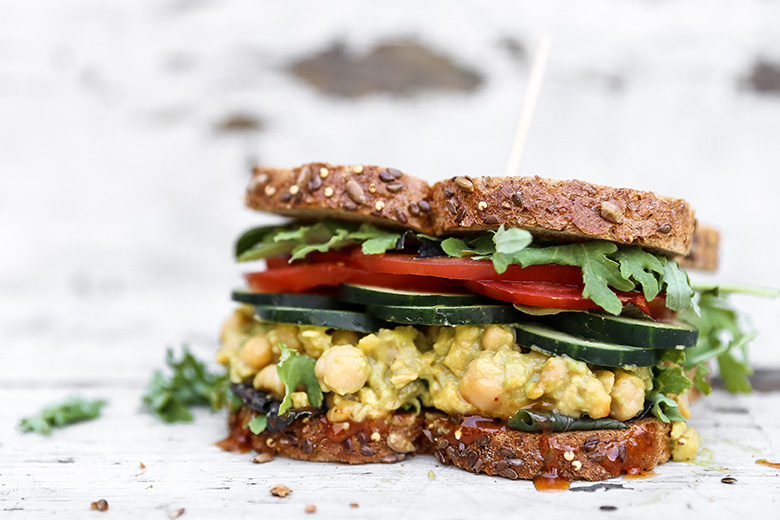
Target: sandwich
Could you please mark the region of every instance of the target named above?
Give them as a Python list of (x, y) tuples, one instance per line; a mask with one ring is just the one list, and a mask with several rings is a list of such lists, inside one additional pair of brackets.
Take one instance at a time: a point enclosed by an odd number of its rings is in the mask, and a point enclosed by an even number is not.
[(532, 479), (538, 489), (565, 489), (573, 479), (596, 480), (651, 471), (659, 463), (694, 459), (700, 436), (690, 425), (689, 395), (709, 392), (708, 361), (716, 358), (739, 386), (750, 372), (739, 352), (746, 340), (735, 326), (725, 340), (722, 326), (706, 320), (707, 310), (724, 302), (715, 288), (696, 294), (680, 264), (711, 269), (717, 265), (717, 232), (709, 228), (704, 239), (697, 238), (695, 214), (688, 202), (643, 191), (532, 177), (454, 177), (433, 185), (389, 167), (314, 163), (291, 169), (255, 167), (245, 200), (249, 208), (286, 217), (283, 223), (249, 229), (236, 240), (236, 259), (250, 266), (245, 287), (232, 292), (237, 308), (223, 326), (217, 360), (227, 367), (236, 403), (229, 416), (229, 435), (221, 447), (306, 460), (349, 463), (393, 463), (412, 455), (430, 455), (468, 471), (513, 479)]

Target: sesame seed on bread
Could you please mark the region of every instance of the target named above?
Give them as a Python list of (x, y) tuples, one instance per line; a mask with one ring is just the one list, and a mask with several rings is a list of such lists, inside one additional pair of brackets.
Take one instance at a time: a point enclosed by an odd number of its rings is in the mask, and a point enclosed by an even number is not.
[(430, 186), (424, 181), (408, 175), (396, 169), (367, 165), (336, 166), (325, 163), (312, 163), (291, 169), (280, 169), (268, 167), (255, 167), (246, 196), (246, 205), (251, 208), (300, 219), (313, 220), (332, 218), (365, 222), (388, 227), (403, 227), (426, 233), (430, 232)]
[(443, 464), (451, 464), (468, 471), (513, 479), (532, 479), (538, 475), (553, 472), (564, 480), (603, 480), (628, 472), (648, 471), (669, 459), (671, 454), (670, 426), (652, 417), (630, 422), (626, 430), (607, 429), (544, 434), (521, 432), (497, 424), (489, 428), (473, 427), (435, 411), (424, 411), (420, 414), (398, 413), (389, 416), (385, 422), (374, 420), (364, 426), (360, 423), (348, 423), (349, 430), (339, 431), (336, 427), (344, 423), (334, 424), (321, 415), (295, 419), (281, 431), (253, 434), (245, 426), (253, 414), (243, 407), (231, 415), (229, 421), (232, 437), (248, 439), (250, 447), (260, 453), (302, 460), (356, 464), (401, 461), (409, 455), (433, 455)]
[(388, 227), (401, 227), (436, 236), (495, 230), (501, 225), (527, 229), (537, 236), (568, 241), (599, 239), (630, 245), (636, 245), (671, 256), (684, 256), (690, 252), (695, 224), (694, 211), (686, 201), (639, 190), (607, 187), (577, 180), (562, 181), (533, 177), (455, 177), (432, 185), (393, 168), (364, 165), (337, 166), (325, 163), (310, 163), (291, 169), (256, 167), (246, 194), (246, 205), (254, 209), (305, 220), (331, 218), (365, 222)]

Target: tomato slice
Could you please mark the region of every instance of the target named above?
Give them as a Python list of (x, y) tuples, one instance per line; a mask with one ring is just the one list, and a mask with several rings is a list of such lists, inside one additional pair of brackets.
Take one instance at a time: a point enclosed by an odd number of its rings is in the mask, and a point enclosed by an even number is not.
[(582, 286), (582, 276), (581, 269), (575, 266), (541, 265), (523, 268), (517, 265), (510, 265), (503, 274), (496, 273), (491, 261), (449, 257), (417, 258), (414, 254), (400, 253), (387, 253), (379, 255), (364, 255), (357, 249), (352, 255), (351, 265), (367, 271), (395, 274), (410, 274), (462, 280), (491, 280), (537, 282), (547, 282), (568, 285)]
[[(526, 282), (510, 282), (486, 280), (478, 281), (463, 281), (463, 285), (474, 292), (499, 300), (531, 306), (580, 310), (600, 308), (596, 303), (582, 295), (582, 287), (548, 283)], [(617, 291), (616, 295), (623, 304), (631, 303), (637, 306), (646, 314), (656, 319), (667, 320), (671, 317), (666, 310), (664, 303), (665, 298), (660, 296), (649, 302), (639, 292), (625, 292)]]
[(399, 290), (463, 294), (467, 292), (458, 281), (439, 278), (414, 275), (399, 275), (369, 272), (338, 263), (318, 263), (316, 264), (289, 265), (285, 267), (275, 267), (263, 272), (246, 273), (244, 276), (251, 290), (259, 292), (303, 292), (330, 286), (336, 286), (342, 283), (353, 283)]
[(244, 276), (251, 290), (259, 292), (301, 292), (310, 290), (317, 287), (326, 286), (336, 286), (349, 280), (356, 270), (350, 267), (335, 263), (322, 263), (307, 265), (296, 265), (285, 267), (280, 267), (261, 272), (246, 273)]
[(478, 281), (463, 281), (463, 285), (474, 292), (499, 300), (531, 306), (565, 309), (592, 309), (599, 306), (589, 299), (582, 296), (582, 287), (540, 282), (512, 282), (485, 280)]

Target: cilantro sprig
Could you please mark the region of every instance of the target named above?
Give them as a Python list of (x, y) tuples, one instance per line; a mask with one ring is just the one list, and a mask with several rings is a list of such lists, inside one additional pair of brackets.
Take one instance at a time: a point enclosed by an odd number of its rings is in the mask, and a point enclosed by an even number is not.
[(23, 432), (32, 432), (44, 435), (50, 435), (53, 428), (61, 428), (71, 424), (95, 419), (100, 416), (101, 410), (108, 402), (100, 399), (94, 400), (88, 400), (78, 396), (72, 396), (59, 403), (50, 405), (42, 409), (38, 414), (23, 418), (17, 427)]
[(159, 370), (154, 372), (142, 397), (142, 402), (146, 409), (167, 423), (182, 422), (191, 422), (193, 418), (190, 408), (196, 406), (209, 406), (213, 411), (227, 406), (234, 410), (240, 402), (230, 389), (228, 376), (211, 373), (203, 362), (198, 359), (184, 346), (180, 360), (176, 360), (173, 349), (167, 349), (166, 363), (172, 375), (166, 376)]

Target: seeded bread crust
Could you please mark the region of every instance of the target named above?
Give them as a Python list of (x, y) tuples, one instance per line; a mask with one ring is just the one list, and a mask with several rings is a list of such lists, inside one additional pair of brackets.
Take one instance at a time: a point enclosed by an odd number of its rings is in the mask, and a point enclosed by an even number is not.
[(268, 167), (255, 167), (246, 195), (246, 205), (254, 209), (305, 220), (319, 220), (325, 218), (334, 218), (372, 223), (377, 225), (408, 228), (425, 233), (431, 233), (430, 186), (424, 181), (405, 174), (396, 169), (367, 165), (338, 166), (325, 163), (311, 163), (292, 169), (280, 169)]
[(627, 430), (599, 430), (546, 434), (521, 432), (503, 427), (489, 428), (475, 428), (457, 423), (440, 412), (426, 411), (420, 414), (401, 413), (391, 416), (384, 427), (370, 429), (355, 428), (354, 434), (334, 440), (332, 433), (334, 425), (321, 416), (296, 419), (281, 432), (264, 431), (256, 435), (241, 426), (251, 420), (251, 413), (244, 408), (230, 416), (229, 423), (234, 435), (246, 437), (256, 452), (302, 460), (356, 464), (381, 462), (388, 463), (402, 461), (410, 454), (433, 455), (443, 464), (451, 464), (471, 472), (514, 479), (532, 479), (538, 475), (556, 473), (562, 480), (581, 480), (596, 481), (618, 476), (624, 471), (634, 472), (647, 471), (670, 459), (670, 426), (652, 418), (634, 421)]
[(695, 225), (694, 211), (686, 201), (662, 196), (646, 191), (607, 187), (576, 180), (564, 181), (535, 177), (456, 177), (435, 184), (432, 189), (431, 207), (436, 216), (433, 223), (435, 234), (440, 235), (497, 229), (500, 224), (527, 229), (536, 235), (553, 238), (578, 239), (601, 239), (623, 244), (635, 244), (671, 255), (686, 255), (690, 249)]
[(609, 430), (579, 431), (548, 434), (522, 432), (506, 428), (484, 431), (469, 435), (469, 445), (461, 441), (467, 439), (466, 428), (439, 414), (430, 413), (426, 416), (424, 430), (430, 432), (430, 444), (437, 459), (444, 464), (452, 464), (468, 471), (513, 479), (531, 479), (540, 475), (554, 475), (565, 480), (581, 480), (596, 481), (618, 476), (624, 471), (634, 473), (651, 470), (657, 465), (669, 460), (671, 455), (670, 426), (654, 418), (648, 418), (633, 422), (627, 430)]
[(720, 235), (719, 231), (715, 228), (710, 226), (699, 224), (693, 236), (691, 250), (686, 256), (677, 259), (681, 267), (689, 269), (694, 269), (713, 272), (717, 270), (719, 265), (719, 257)]

